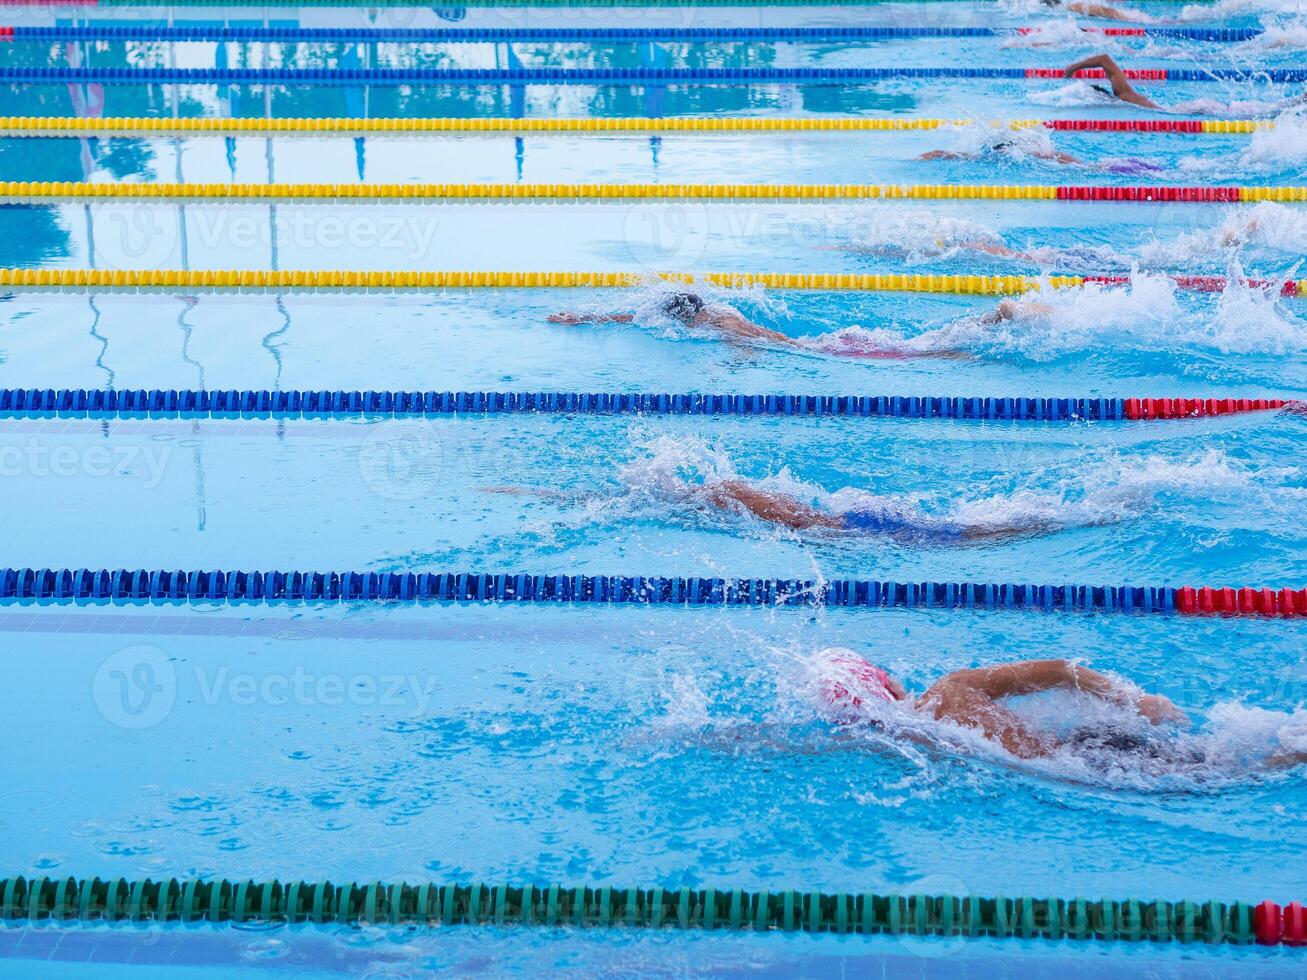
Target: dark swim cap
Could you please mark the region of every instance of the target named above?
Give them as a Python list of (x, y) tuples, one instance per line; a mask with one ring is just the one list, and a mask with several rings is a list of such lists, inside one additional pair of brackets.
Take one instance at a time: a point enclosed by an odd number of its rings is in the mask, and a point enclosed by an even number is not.
[(699, 312), (703, 310), (705, 304), (697, 294), (681, 292), (669, 294), (661, 303), (659, 307), (661, 312), (677, 320), (687, 324), (691, 322)]

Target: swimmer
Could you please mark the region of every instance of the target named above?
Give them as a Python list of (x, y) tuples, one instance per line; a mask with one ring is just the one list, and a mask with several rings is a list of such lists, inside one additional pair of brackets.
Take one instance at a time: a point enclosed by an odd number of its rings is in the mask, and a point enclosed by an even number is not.
[[(834, 674), (826, 683), (822, 694), (838, 719), (846, 723), (861, 720), (868, 704), (902, 702), (916, 711), (978, 732), (1020, 759), (1047, 757), (1066, 744), (1083, 744), (1094, 739), (1094, 730), (1083, 728), (1067, 739), (1035, 727), (1002, 703), (1005, 699), (1056, 690), (1077, 691), (1118, 706), (1130, 708), (1155, 726), (1169, 723), (1187, 727), (1190, 719), (1165, 696), (1141, 692), (1099, 671), (1061, 659), (1031, 660), (984, 668), (953, 671), (938, 680), (917, 698), (910, 697), (903, 683), (850, 650), (835, 648), (820, 654)], [(1113, 730), (1102, 730), (1102, 741), (1107, 744)]]
[(1097, 68), (1102, 69), (1111, 85), (1111, 92), (1098, 84), (1091, 87), (1104, 94), (1109, 94), (1122, 101), (1148, 109), (1161, 109), (1159, 105), (1137, 91), (1126, 77), (1124, 72), (1109, 54), (1103, 53), (1079, 61), (1064, 69), (1064, 77), (1071, 78), (1080, 70)]
[(1053, 533), (1066, 525), (1031, 517), (1022, 522), (976, 523), (929, 515), (893, 502), (862, 504), (843, 512), (832, 512), (809, 505), (789, 495), (760, 488), (741, 478), (702, 485), (682, 484), (682, 492), (690, 501), (718, 510), (746, 514), (762, 521), (794, 531), (845, 532), (863, 536), (880, 535), (902, 543), (917, 545), (959, 546)]
[[(1188, 729), (1191, 720), (1164, 695), (1145, 692), (1104, 673), (1064, 659), (1033, 660), (947, 673), (918, 697), (911, 696), (902, 682), (850, 649), (830, 648), (818, 654), (825, 671), (821, 693), (822, 711), (841, 725), (869, 724), (881, 729), (884, 716), (877, 717), (876, 706), (901, 704), (914, 713), (970, 729), (1021, 759), (1046, 758), (1066, 749), (1080, 755), (1130, 757), (1146, 761), (1158, 774), (1212, 764), (1207, 740), (1191, 736), (1182, 743), (1148, 733), (1165, 725)], [(1066, 734), (1040, 728), (1003, 703), (1008, 699), (1059, 690), (1077, 692), (1132, 712), (1149, 723), (1143, 730), (1098, 719), (1078, 726)], [(1286, 742), (1282, 734), (1279, 748), (1261, 757), (1258, 764), (1264, 769), (1281, 769), (1307, 763), (1307, 755), (1292, 738)], [(904, 727), (898, 734), (923, 741), (921, 734)]]
[(1057, 8), (1064, 7), (1068, 10), (1085, 16), (1127, 22), (1154, 22), (1154, 19), (1142, 13), (1087, 0), (1071, 0), (1067, 3), (1062, 0), (1040, 0), (1044, 5), (1051, 8)]
[[(966, 352), (954, 350), (913, 351), (890, 348), (866, 350), (814, 345), (808, 341), (793, 338), (750, 321), (728, 304), (707, 303), (695, 293), (675, 292), (665, 297), (658, 306), (659, 312), (680, 323), (688, 329), (712, 332), (728, 342), (739, 343), (762, 343), (795, 350), (868, 359), (949, 358), (967, 357)], [(592, 314), (563, 312), (549, 315), (546, 319), (552, 323), (572, 325), (587, 323), (633, 323), (636, 315), (628, 313), (602, 313)]]
[(920, 159), (925, 161), (942, 160), (976, 160), (992, 153), (1008, 155), (1019, 149), (1024, 155), (1061, 164), (1083, 164), (1081, 160), (1067, 153), (1039, 148), (1020, 149), (1014, 141), (1002, 140), (986, 145), (980, 152), (972, 153), (943, 150), (932, 150), (920, 155)]
[(921, 154), (920, 159), (928, 161), (939, 160), (979, 160), (993, 152), (1009, 156), (1017, 152), (1025, 156), (1062, 165), (1072, 165), (1109, 173), (1134, 175), (1159, 172), (1165, 169), (1161, 165), (1139, 158), (1122, 158), (1096, 163), (1089, 162), (1064, 152), (1039, 147), (1027, 148), (1018, 147), (1014, 141), (1002, 140), (986, 146), (978, 153), (941, 150), (934, 150)]
[[(802, 346), (797, 340), (754, 323), (726, 304), (706, 304), (698, 294), (687, 292), (675, 292), (664, 298), (659, 305), (658, 311), (688, 328), (712, 331), (729, 341), (758, 341), (793, 348)], [(625, 313), (597, 314), (580, 314), (564, 312), (550, 315), (546, 318), (552, 323), (575, 325), (585, 323), (633, 323), (636, 315)]]

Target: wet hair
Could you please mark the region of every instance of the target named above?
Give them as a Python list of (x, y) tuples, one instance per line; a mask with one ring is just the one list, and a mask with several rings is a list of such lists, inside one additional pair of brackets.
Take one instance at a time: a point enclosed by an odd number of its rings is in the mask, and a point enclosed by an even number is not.
[(987, 149), (991, 152), (1002, 152), (1014, 148), (1016, 144), (1011, 140), (1001, 140), (988, 146)]
[(1096, 91), (1105, 95), (1114, 96), (1114, 92), (1104, 86), (1097, 84), (1092, 84), (1091, 87)]
[(704, 302), (697, 294), (685, 292), (677, 292), (669, 295), (663, 299), (659, 306), (659, 312), (688, 325), (704, 307)]
[(1054, 7), (1061, 6), (1062, 0), (1040, 0), (1044, 5), (1050, 7)]

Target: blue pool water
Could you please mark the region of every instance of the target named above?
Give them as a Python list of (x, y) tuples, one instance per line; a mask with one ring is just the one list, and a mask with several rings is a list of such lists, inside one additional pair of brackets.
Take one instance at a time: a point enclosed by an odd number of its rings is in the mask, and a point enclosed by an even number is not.
[[(0, 808), (4, 874), (583, 883), (1258, 901), (1303, 899), (1304, 768), (1261, 771), (1266, 756), (1307, 743), (1302, 622), (1010, 612), (545, 606), (58, 606), (35, 603), (0, 607), (8, 679), (0, 703), (12, 732)], [(450, 290), (427, 295), (11, 294), (0, 305), (0, 387), (700, 391), (866, 394), (1307, 397), (1307, 301), (1236, 283), (1214, 294), (1176, 288), (1172, 273), (1302, 279), (1307, 205), (942, 201), (797, 204), (313, 204), (101, 203), (0, 207), (0, 266), (81, 269), (363, 269), (1132, 275), (1132, 286), (1040, 293), (1046, 308), (991, 326), (994, 297), (701, 289), (802, 346), (728, 344), (659, 315), (660, 286), (607, 290)], [(1261, 413), (1198, 421), (1018, 424), (877, 419), (509, 416), (403, 420), (0, 420), (5, 565), (16, 567), (275, 568), (1300, 587), (1307, 583), (1303, 416)], [(0, 138), (0, 179), (167, 182), (695, 182), (1301, 185), (1307, 121), (1288, 111), (1256, 136), (1019, 132), (1015, 153), (923, 162), (928, 150), (981, 151), (988, 127), (855, 134)], [(6, 928), (0, 934), (6, 974), (160, 972), (223, 976), (236, 967), (309, 976), (430, 971), (794, 976), (1283, 975), (1298, 966), (1294, 951), (860, 937), (494, 930)], [(1198, 26), (1267, 27), (1263, 37), (1235, 44), (1091, 36), (1041, 4), (1003, 1), (841, 8), (466, 10), (460, 26), (846, 23), (1043, 28), (1033, 35), (834, 44), (514, 44), (511, 56), (527, 66), (977, 65), (1050, 67), (1105, 49), (1130, 67), (1297, 66), (1307, 45), (1293, 2), (1151, 3), (1152, 15)], [(864, 116), (1003, 119), (1136, 117), (1077, 82), (900, 81), (863, 86), (451, 87), (105, 86), (105, 116)], [(927, 746), (833, 726), (818, 697), (817, 650), (853, 647), (921, 691), (946, 671), (1026, 658), (1073, 657), (1168, 696), (1192, 715), (1194, 731), (1169, 735), (1204, 764), (1162, 773), (1148, 760), (1068, 757), (1027, 764), (936, 725)], [(79, 51), (22, 41), (0, 49), (0, 65), (363, 66), (495, 67), (510, 64), (506, 45), (98, 43)], [(690, 488), (744, 478), (832, 512), (881, 507), (919, 519), (1029, 532), (985, 543), (784, 530), (696, 504)], [(1226, 117), (1265, 115), (1300, 87), (1248, 83), (1158, 84), (1154, 97)], [(269, 24), (327, 26), (448, 24), (429, 9), (269, 9)], [(100, 92), (14, 85), (0, 93), (0, 115), (70, 115)], [(1047, 695), (1020, 706), (1036, 722), (1055, 725), (1092, 705)], [(263, 23), (262, 10), (174, 9), (176, 23)], [(2, 24), (71, 23), (66, 9), (3, 8)], [(558, 311), (635, 313), (632, 323), (550, 324)], [(158, 8), (102, 8), (89, 23), (160, 19)], [(1150, 164), (1146, 178), (1110, 169), (1130, 159)], [(955, 355), (855, 359), (847, 352)]]

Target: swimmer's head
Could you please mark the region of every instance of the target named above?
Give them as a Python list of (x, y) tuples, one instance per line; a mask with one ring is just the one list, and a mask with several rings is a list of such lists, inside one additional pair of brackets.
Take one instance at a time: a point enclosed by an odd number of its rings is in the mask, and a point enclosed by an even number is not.
[(879, 703), (892, 703), (906, 698), (906, 691), (902, 683), (852, 650), (838, 647), (824, 649), (816, 655), (822, 672), (821, 696), (826, 707), (842, 719), (857, 718)]
[(659, 306), (660, 312), (687, 325), (693, 322), (698, 313), (703, 310), (705, 304), (697, 294), (685, 292), (677, 292), (669, 295), (662, 300)]

